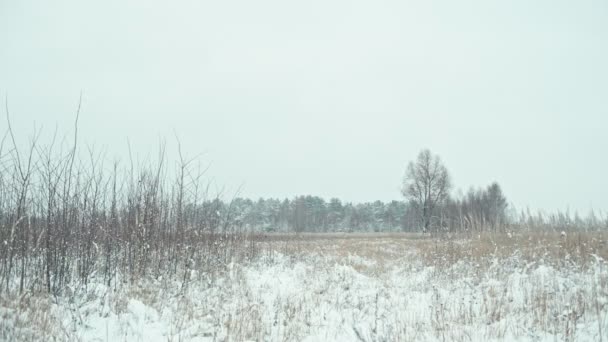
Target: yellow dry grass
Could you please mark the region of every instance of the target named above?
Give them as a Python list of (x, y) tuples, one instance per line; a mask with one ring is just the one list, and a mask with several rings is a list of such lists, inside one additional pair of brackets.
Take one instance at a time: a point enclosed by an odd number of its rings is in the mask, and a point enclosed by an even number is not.
[[(355, 256), (371, 261), (376, 268), (398, 261), (405, 261), (412, 258), (423, 261), (427, 265), (449, 267), (460, 261), (474, 262), (482, 266), (496, 258), (501, 259), (517, 255), (520, 260), (527, 262), (541, 261), (557, 266), (568, 264), (584, 267), (599, 259), (608, 260), (608, 234), (603, 232), (582, 232), (563, 234), (555, 232), (508, 232), (506, 233), (486, 233), (474, 235), (459, 234), (434, 236), (412, 233), (348, 233), (269, 234), (257, 242), (257, 247), (263, 250), (277, 251), (289, 255), (300, 255), (304, 253), (313, 253), (334, 258), (339, 262), (346, 263)], [(360, 271), (366, 271), (365, 265), (352, 265)]]

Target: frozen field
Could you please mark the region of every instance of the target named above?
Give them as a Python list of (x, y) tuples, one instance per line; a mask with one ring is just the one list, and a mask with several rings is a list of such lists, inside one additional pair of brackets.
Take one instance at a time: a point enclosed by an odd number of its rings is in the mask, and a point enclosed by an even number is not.
[(125, 283), (110, 288), (94, 281), (86, 287), (75, 284), (60, 298), (31, 294), (0, 297), (0, 340), (151, 341), (499, 341), (598, 341), (608, 339), (608, 266), (603, 259), (606, 255), (605, 241), (598, 235), (506, 235), (436, 240), (416, 235), (308, 235), (296, 239), (290, 236), (271, 236), (261, 239), (255, 246), (258, 256), (253, 259), (227, 264), (224, 271), (212, 273), (191, 272), (189, 279), (142, 279), (133, 284)]

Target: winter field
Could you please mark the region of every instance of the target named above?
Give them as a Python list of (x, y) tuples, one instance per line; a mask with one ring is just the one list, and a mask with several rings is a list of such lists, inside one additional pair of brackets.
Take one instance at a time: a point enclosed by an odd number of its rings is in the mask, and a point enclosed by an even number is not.
[(572, 233), (565, 235), (553, 233), (518, 233), (433, 237), (415, 234), (355, 234), (262, 235), (248, 240), (241, 257), (212, 271), (203, 271), (193, 267), (181, 277), (146, 276), (133, 281), (118, 278), (109, 286), (94, 270), (88, 284), (73, 283), (59, 296), (32, 292), (4, 294), (0, 297), (0, 340), (13, 341), (61, 340), (78, 341), (442, 341), (599, 341), (608, 339), (608, 250), (605, 233)]

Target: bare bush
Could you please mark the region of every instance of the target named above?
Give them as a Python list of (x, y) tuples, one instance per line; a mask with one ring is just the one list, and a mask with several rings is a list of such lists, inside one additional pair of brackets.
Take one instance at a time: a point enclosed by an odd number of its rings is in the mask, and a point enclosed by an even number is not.
[(178, 142), (179, 159), (172, 163), (167, 159), (165, 143), (160, 145), (156, 160), (135, 164), (132, 157), (127, 165), (118, 161), (108, 163), (104, 153), (89, 147), (83, 152), (78, 151), (78, 113), (76, 117), (72, 144), (56, 143), (57, 132), (49, 145), (38, 145), (39, 131), (35, 132), (25, 151), (21, 150), (11, 126), (7, 108), (8, 129), (0, 146), (0, 255), (0, 277), (3, 293), (44, 291), (58, 295), (75, 283), (86, 288), (92, 278), (102, 278), (108, 286), (121, 282), (134, 282), (139, 278), (167, 276), (182, 279), (184, 286), (191, 280), (192, 270), (212, 270), (224, 267), (233, 259), (244, 257), (246, 252), (243, 247), (247, 238), (232, 222), (229, 205), (224, 205), (218, 194), (211, 194), (202, 169), (194, 161), (183, 156)]

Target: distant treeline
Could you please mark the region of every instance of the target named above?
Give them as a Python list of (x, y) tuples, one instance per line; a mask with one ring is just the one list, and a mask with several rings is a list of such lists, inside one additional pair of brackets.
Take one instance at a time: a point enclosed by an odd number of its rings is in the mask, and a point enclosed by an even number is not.
[[(370, 232), (421, 231), (423, 223), (414, 203), (394, 200), (389, 202), (378, 201), (359, 203), (344, 202), (337, 198), (326, 200), (317, 196), (306, 195), (282, 200), (273, 198), (252, 200), (247, 198), (237, 198), (228, 203), (218, 199), (204, 203), (202, 207), (217, 208), (219, 215), (232, 217), (236, 226), (246, 230), (272, 232), (315, 232), (360, 231)], [(472, 189), (462, 198), (449, 199), (444, 203), (439, 215), (433, 218), (433, 222), (448, 230), (489, 228), (496, 229), (510, 223), (507, 213), (507, 202), (498, 184), (495, 183), (483, 189)]]
[[(238, 230), (260, 232), (417, 232), (424, 231), (424, 219), (417, 208), (417, 203), (395, 200), (388, 202), (379, 201), (359, 203), (344, 202), (337, 198), (326, 200), (318, 196), (304, 195), (288, 199), (260, 198), (256, 200), (245, 198), (237, 198), (227, 203), (217, 199), (203, 203), (200, 210), (206, 213), (217, 209), (216, 216), (229, 217)], [(608, 218), (592, 213), (581, 217), (578, 213), (560, 212), (546, 214), (539, 212), (533, 214), (530, 210), (518, 211), (508, 204), (499, 184), (495, 182), (484, 188), (470, 189), (466, 194), (459, 197), (448, 197), (440, 206), (431, 220), (432, 226), (443, 232), (504, 232), (508, 230), (530, 229), (535, 230), (589, 230), (608, 229)]]

